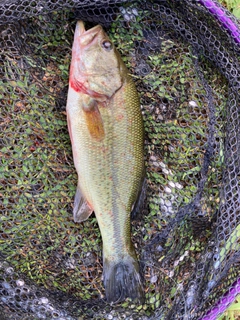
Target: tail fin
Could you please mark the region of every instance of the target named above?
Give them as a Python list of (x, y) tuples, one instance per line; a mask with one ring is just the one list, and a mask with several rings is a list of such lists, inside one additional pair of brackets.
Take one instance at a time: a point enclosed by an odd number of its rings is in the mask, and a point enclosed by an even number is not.
[(142, 284), (141, 277), (139, 273), (139, 269), (138, 262), (130, 256), (128, 256), (123, 258), (123, 260), (117, 263), (108, 259), (104, 259), (103, 274), (104, 272), (104, 284), (105, 288), (106, 298), (108, 302), (121, 302), (127, 298), (135, 299), (141, 302), (143, 301), (143, 289)]

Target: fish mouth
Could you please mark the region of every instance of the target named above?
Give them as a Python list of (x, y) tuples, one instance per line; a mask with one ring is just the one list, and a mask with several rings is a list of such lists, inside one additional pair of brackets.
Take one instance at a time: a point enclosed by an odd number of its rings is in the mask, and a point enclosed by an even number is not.
[(80, 43), (80, 45), (86, 47), (92, 45), (93, 43), (97, 41), (98, 37), (97, 37), (99, 33), (103, 30), (101, 26), (99, 25), (96, 26), (88, 30), (85, 30), (85, 27), (83, 21), (78, 21), (76, 25), (75, 35), (78, 40)]

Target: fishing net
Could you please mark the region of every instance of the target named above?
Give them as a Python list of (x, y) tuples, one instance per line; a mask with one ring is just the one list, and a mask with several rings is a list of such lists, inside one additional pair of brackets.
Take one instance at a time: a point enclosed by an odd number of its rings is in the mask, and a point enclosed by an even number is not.
[[(239, 50), (240, 34), (237, 20), (214, 0), (141, 1), (5, 0), (0, 3), (0, 30), (1, 34), (0, 59), (0, 88), (1, 110), (0, 156), (1, 160), (0, 175), (0, 319), (216, 319), (236, 297), (240, 290), (240, 216), (239, 212), (240, 200), (239, 180), (240, 172), (240, 120), (239, 107), (240, 81)], [(87, 28), (101, 23), (121, 54), (136, 84), (140, 97), (145, 129), (145, 156), (147, 183), (146, 198), (142, 208), (132, 221), (132, 237), (139, 259), (144, 281), (145, 300), (141, 305), (128, 300), (118, 304), (109, 304), (105, 301), (102, 280), (102, 246), (100, 233), (94, 214), (86, 222), (75, 224), (72, 217), (73, 200), (77, 181), (67, 129), (65, 109), (68, 85), (68, 76), (74, 28), (78, 19), (85, 21)]]

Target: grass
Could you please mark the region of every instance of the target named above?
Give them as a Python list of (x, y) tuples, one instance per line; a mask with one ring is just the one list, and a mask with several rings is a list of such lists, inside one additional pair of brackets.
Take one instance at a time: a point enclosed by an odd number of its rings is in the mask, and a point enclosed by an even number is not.
[(239, 19), (240, 19), (240, 4), (239, 0), (219, 0), (219, 2), (223, 5), (234, 15)]
[(231, 304), (231, 305), (224, 313), (224, 314), (219, 317), (218, 320), (239, 320), (240, 318), (240, 296), (238, 296), (235, 301), (235, 302)]

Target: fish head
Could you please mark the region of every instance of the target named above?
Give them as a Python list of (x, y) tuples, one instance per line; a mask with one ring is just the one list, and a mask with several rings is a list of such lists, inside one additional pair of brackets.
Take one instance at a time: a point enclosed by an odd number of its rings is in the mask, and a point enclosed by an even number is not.
[(80, 91), (93, 97), (97, 100), (105, 100), (111, 98), (116, 91), (120, 89), (123, 83), (123, 68), (120, 56), (113, 44), (100, 25), (98, 25), (86, 31), (82, 21), (78, 21), (76, 27), (72, 51), (72, 58), (70, 72), (70, 84), (76, 91)]

